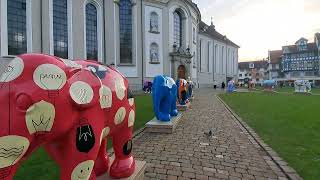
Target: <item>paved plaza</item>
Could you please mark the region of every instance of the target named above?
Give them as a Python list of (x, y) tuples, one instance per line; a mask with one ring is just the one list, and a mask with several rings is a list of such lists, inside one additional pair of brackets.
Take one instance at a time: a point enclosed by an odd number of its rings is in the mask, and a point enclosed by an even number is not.
[[(145, 174), (145, 179), (236, 179), (286, 179), (286, 177), (266, 153), (232, 115), (219, 100), (215, 95), (216, 93), (211, 89), (201, 89), (196, 92), (196, 96), (189, 111), (183, 113), (182, 118), (176, 130), (173, 134), (167, 134), (149, 133), (143, 132), (136, 136), (134, 140), (134, 152), (136, 159), (147, 161), (147, 168)], [(214, 133), (212, 136), (208, 135), (210, 130)]]

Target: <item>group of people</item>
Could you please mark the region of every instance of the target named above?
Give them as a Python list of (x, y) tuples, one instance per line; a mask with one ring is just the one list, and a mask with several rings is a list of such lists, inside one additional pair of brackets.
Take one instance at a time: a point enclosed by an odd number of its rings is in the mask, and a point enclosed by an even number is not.
[[(222, 82), (221, 85), (221, 89), (225, 89), (226, 85), (225, 82)], [(214, 89), (217, 89), (217, 82), (215, 80), (213, 83)]]

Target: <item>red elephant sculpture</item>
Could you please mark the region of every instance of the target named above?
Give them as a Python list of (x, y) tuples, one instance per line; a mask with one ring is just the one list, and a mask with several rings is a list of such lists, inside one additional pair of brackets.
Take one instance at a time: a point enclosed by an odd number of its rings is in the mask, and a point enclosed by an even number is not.
[[(128, 81), (116, 70), (93, 61), (72, 61), (41, 54), (25, 54), (15, 57), (4, 57), (0, 59), (0, 165), (0, 179), (11, 180), (14, 176), (20, 162), (28, 157), (34, 150), (43, 145), (48, 153), (57, 163), (60, 167), (60, 180), (80, 180), (93, 179), (107, 172), (110, 166), (110, 175), (115, 178), (127, 177), (134, 173), (135, 161), (131, 154), (132, 144), (132, 133), (135, 117), (135, 105), (128, 89)], [(116, 159), (110, 165), (106, 149), (107, 137), (111, 137)]]

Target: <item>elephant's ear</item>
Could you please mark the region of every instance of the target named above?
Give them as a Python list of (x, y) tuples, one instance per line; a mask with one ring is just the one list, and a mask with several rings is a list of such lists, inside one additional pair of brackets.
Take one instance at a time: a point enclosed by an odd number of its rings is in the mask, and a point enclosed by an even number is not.
[(85, 69), (76, 70), (78, 69), (75, 70), (69, 73), (71, 74), (70, 78), (68, 79), (69, 91), (69, 96), (72, 101), (73, 101), (75, 106), (81, 108), (89, 108), (95, 105), (99, 102), (99, 90), (101, 86), (101, 83), (99, 79), (91, 72)]

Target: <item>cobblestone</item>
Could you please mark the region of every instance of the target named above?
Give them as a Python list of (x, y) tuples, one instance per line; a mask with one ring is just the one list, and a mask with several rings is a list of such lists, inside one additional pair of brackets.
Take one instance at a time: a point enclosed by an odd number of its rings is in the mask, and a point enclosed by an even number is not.
[[(182, 118), (173, 134), (169, 134), (151, 133), (143, 132), (134, 139), (134, 145), (133, 152), (136, 159), (146, 161), (147, 163), (147, 169), (145, 175), (146, 179), (171, 179), (173, 180), (194, 179), (278, 179), (285, 178), (285, 176), (273, 162), (266, 153), (256, 142), (234, 117), (217, 98), (214, 91), (210, 89), (201, 89), (196, 91), (195, 98), (191, 105), (191, 109), (183, 113)], [(211, 129), (213, 136), (208, 136), (203, 132), (209, 132)], [(283, 162), (284, 166), (287, 163)]]

